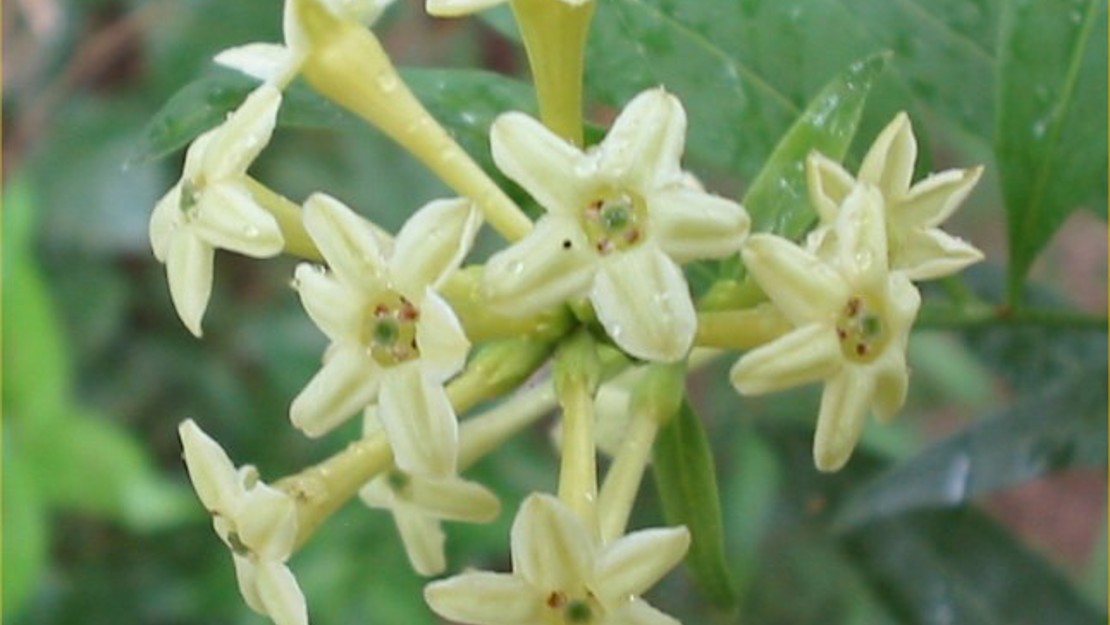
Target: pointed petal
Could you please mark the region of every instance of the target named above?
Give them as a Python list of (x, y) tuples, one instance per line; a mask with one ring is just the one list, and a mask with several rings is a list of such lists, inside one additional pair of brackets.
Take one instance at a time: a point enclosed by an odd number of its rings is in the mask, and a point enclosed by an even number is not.
[(522, 625), (542, 622), (541, 610), (543, 600), (529, 583), (517, 575), (482, 572), (468, 572), (444, 580), (431, 583), (425, 587), (424, 597), (429, 606), (439, 615), (452, 621), (474, 625)]
[(422, 294), (426, 286), (436, 288), (456, 269), (469, 252), (481, 221), (480, 217), (472, 202), (466, 199), (451, 199), (432, 201), (412, 215), (398, 233), (393, 254), (389, 261), (390, 275), (396, 288), (405, 293)]
[(627, 535), (606, 547), (599, 555), (595, 570), (596, 586), (595, 591), (601, 595), (603, 602), (617, 602), (628, 597), (641, 595), (653, 586), (684, 558), (690, 544), (690, 533), (685, 527), (642, 529)]
[(305, 227), (329, 265), (343, 283), (356, 289), (366, 284), (366, 291), (381, 289), (387, 280), (388, 268), (376, 227), (336, 199), (321, 193), (314, 193), (304, 204), (303, 219)]
[(915, 184), (906, 196), (897, 204), (895, 213), (890, 217), (898, 225), (934, 227), (944, 222), (962, 203), (973, 189), (982, 175), (983, 166), (966, 169), (955, 169), (933, 174)]
[(198, 235), (213, 246), (257, 258), (271, 257), (280, 253), (284, 246), (284, 239), (280, 229), (272, 214), (258, 204), (245, 186), (235, 183), (212, 184), (205, 189), (196, 208), (196, 218), (191, 224)]
[(647, 198), (651, 233), (665, 253), (681, 264), (692, 260), (724, 257), (738, 252), (749, 231), (750, 220), (742, 206), (730, 200), (695, 189), (679, 187), (652, 194)]
[(337, 3), (333, 1), (334, 4), (339, 4), (337, 13), (368, 26), (373, 25), (380, 17), (383, 12), (392, 4), (394, 0), (341, 0)]
[(359, 490), (359, 497), (368, 507), (380, 509), (391, 510), (397, 505), (396, 497), (388, 482), (387, 476), (383, 475), (373, 479)]
[(148, 229), (152, 250), (157, 260), (164, 263), (169, 251), (173, 237), (176, 236), (181, 224), (180, 196), (181, 186), (180, 182), (173, 186), (157, 203), (151, 215)]
[(954, 274), (973, 264), (983, 260), (984, 255), (978, 248), (937, 228), (932, 228), (927, 230), (909, 233), (894, 251), (892, 261), (894, 270), (904, 270), (910, 279), (918, 281), (934, 279)]
[(680, 161), (684, 147), (686, 128), (686, 114), (678, 99), (661, 88), (644, 91), (627, 104), (613, 124), (605, 139), (598, 147), (599, 170), (607, 180), (619, 180), (634, 188), (655, 188), (680, 180), (682, 176)]
[(284, 73), (293, 60), (293, 56), (285, 46), (276, 44), (258, 43), (252, 43), (223, 50), (213, 58), (216, 63), (235, 70), (262, 81), (272, 81)]
[(426, 0), (426, 10), (430, 15), (438, 17), (456, 17), (477, 12), (504, 2), (507, 0)]
[(554, 497), (544, 494), (532, 494), (523, 501), (511, 529), (511, 541), (514, 572), (520, 574), (542, 593), (578, 588), (589, 580), (592, 572), (593, 546), (590, 538), (578, 517)]
[(813, 452), (816, 466), (820, 471), (830, 472), (839, 470), (847, 462), (857, 443), (866, 421), (867, 413), (875, 392), (875, 379), (866, 368), (855, 366), (846, 366), (826, 384), (822, 397), (815, 436)]
[(361, 294), (341, 283), (320, 267), (307, 263), (301, 263), (295, 270), (293, 284), (309, 317), (325, 334), (331, 341), (356, 343), (361, 340), (360, 332), (364, 303)]
[(836, 240), (836, 254), (835, 261), (849, 281), (857, 288), (880, 284), (889, 274), (887, 235), (883, 197), (874, 186), (862, 184), (854, 187), (840, 207), (840, 213), (834, 227)]
[(657, 247), (649, 242), (629, 251), (613, 255), (604, 261), (596, 277), (590, 296), (599, 320), (614, 341), (631, 355), (652, 361), (673, 362), (684, 358), (692, 343), (697, 324), (696, 315), (685, 278), (680, 268)]
[(424, 478), (416, 475), (411, 476), (409, 496), (413, 504), (418, 507), (423, 513), (439, 519), (477, 523), (486, 523), (496, 518), (500, 511), (500, 503), (496, 495), (478, 483), (452, 477), (445, 479)]
[(438, 520), (406, 506), (399, 506), (392, 509), (395, 523), (403, 543), (411, 565), (418, 574), (425, 576), (437, 575), (446, 569), (446, 559), (444, 551), (445, 536)]
[(491, 304), (497, 308), (521, 316), (539, 312), (585, 293), (592, 281), (597, 261), (596, 253), (589, 249), (586, 238), (573, 220), (556, 216), (548, 215), (538, 221), (532, 232), (520, 241), (490, 258), (485, 267), (483, 285)]
[(183, 446), (184, 458), (190, 478), (199, 498), (206, 509), (213, 513), (226, 516), (232, 511), (242, 493), (242, 489), (237, 479), (235, 467), (220, 445), (205, 433), (193, 420), (187, 419), (179, 424), (178, 431)]
[(444, 382), (461, 370), (465, 364), (469, 352), (470, 344), (458, 318), (445, 300), (428, 288), (423, 296), (420, 308), (420, 317), (417, 322), (416, 337), (422, 368), (426, 375), (439, 382)]
[(266, 615), (266, 608), (258, 592), (257, 585), (257, 576), (254, 563), (250, 560), (232, 553), (236, 577), (240, 592), (244, 600), (251, 609), (260, 614)]
[(248, 490), (242, 499), (240, 509), (234, 520), (241, 540), (253, 553), (263, 560), (284, 561), (291, 555), (296, 535), (297, 522), (295, 504), (289, 495), (279, 490), (260, 482)]
[(830, 265), (785, 239), (773, 235), (757, 234), (749, 238), (742, 252), (744, 262), (763, 290), (790, 321), (797, 325), (830, 318), (830, 314), (836, 314), (849, 299), (849, 289), (841, 276)]
[(276, 117), (281, 101), (281, 93), (272, 84), (264, 83), (253, 91), (216, 131), (204, 152), (203, 168), (209, 181), (217, 181), (243, 174), (269, 142), (276, 123)]
[(636, 599), (608, 615), (605, 621), (605, 625), (681, 625), (678, 620), (658, 610), (642, 600)]
[(839, 206), (855, 184), (854, 178), (837, 162), (814, 150), (806, 159), (806, 173), (809, 198), (811, 203), (818, 215), (822, 224), (827, 224), (835, 221)]
[(843, 357), (834, 328), (827, 324), (813, 323), (805, 326), (745, 354), (733, 367), (730, 373), (732, 382), (739, 392), (746, 395), (756, 395), (773, 392), (818, 381), (832, 376), (841, 365)]
[(181, 321), (192, 334), (198, 338), (202, 336), (201, 323), (212, 291), (214, 251), (211, 246), (192, 233), (191, 229), (184, 229), (173, 238), (165, 261), (167, 274), (167, 279), (172, 301)]
[(255, 568), (258, 595), (265, 607), (265, 613), (274, 621), (275, 625), (308, 625), (307, 607), (305, 598), (290, 569), (283, 564), (263, 561), (258, 563)]
[(901, 111), (878, 136), (865, 157), (858, 176), (858, 180), (878, 186), (888, 201), (898, 201), (907, 193), (912, 176), (917, 154), (917, 147), (911, 124), (907, 114)]
[(873, 401), (871, 407), (876, 417), (883, 422), (890, 422), (904, 406), (907, 395), (909, 380), (909, 373), (906, 365), (904, 349), (891, 349), (871, 365), (875, 376), (875, 389)]
[(499, 116), (491, 126), (491, 148), (494, 161), (499, 169), (520, 185), (550, 213), (574, 216), (588, 205), (592, 190), (580, 173), (586, 167), (588, 158), (576, 148), (527, 115), (513, 112)]
[(419, 362), (409, 362), (384, 369), (379, 400), (379, 417), (386, 432), (398, 467), (409, 473), (438, 476), (453, 475), (456, 471), (458, 439), (458, 427), (457, 420), (442, 385), (429, 379), (422, 371)]
[(310, 437), (318, 437), (330, 431), (377, 398), (380, 381), (380, 367), (359, 345), (337, 344), (321, 369), (293, 401), (290, 408), (290, 415), (292, 423)]

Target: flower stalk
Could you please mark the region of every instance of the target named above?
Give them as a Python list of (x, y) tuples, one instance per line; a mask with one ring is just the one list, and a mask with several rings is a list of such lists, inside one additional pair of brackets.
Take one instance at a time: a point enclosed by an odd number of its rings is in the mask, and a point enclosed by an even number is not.
[(600, 380), (601, 369), (593, 338), (584, 330), (580, 330), (563, 344), (557, 356), (555, 367), (555, 387), (563, 413), (563, 438), (558, 493), (559, 499), (580, 518), (586, 527), (596, 529), (597, 475), (594, 424), (594, 395)]

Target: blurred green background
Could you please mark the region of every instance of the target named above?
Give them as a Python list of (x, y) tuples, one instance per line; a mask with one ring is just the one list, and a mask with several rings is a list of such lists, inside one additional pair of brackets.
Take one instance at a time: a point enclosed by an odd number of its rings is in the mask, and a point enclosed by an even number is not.
[[(1097, 623), (1106, 621), (1106, 2), (888, 1), (600, 0), (587, 80), (592, 117), (602, 121), (638, 90), (661, 83), (682, 96), (691, 114), (688, 166), (714, 191), (740, 197), (791, 122), (820, 89), (852, 63), (884, 49), (892, 55), (868, 102), (848, 162), (852, 165), (895, 110), (909, 109), (923, 147), (919, 172), (984, 162), (988, 174), (949, 229), (983, 247), (990, 259), (963, 278), (931, 286), (910, 355), (914, 373), (910, 404), (895, 426), (871, 426), (850, 469), (833, 477), (815, 474), (808, 455), (817, 390), (742, 401), (727, 384), (728, 359), (691, 378), (691, 394), (712, 440), (724, 516), (726, 560), (740, 597), (740, 611), (713, 608), (684, 571), (673, 575), (648, 598), (687, 623)], [(203, 75), (208, 97), (178, 100), (211, 124), (246, 87), (213, 71), (208, 60), (220, 49), (252, 41), (281, 41), (279, 0), (5, 0), (3, 7), (3, 617), (5, 623), (262, 623), (239, 599), (230, 560), (189, 488), (176, 435), (177, 422), (193, 417), (241, 463), (253, 463), (271, 480), (319, 460), (358, 434), (353, 424), (321, 441), (309, 441), (287, 425), (287, 404), (317, 368), (324, 344), (288, 286), (293, 260), (256, 261), (218, 254), (216, 288), (199, 342), (176, 319), (146, 235), (150, 209), (180, 175), (182, 131), (161, 134), (147, 125), (173, 94)], [(325, 189), (392, 230), (421, 202), (446, 194), (444, 187), (373, 131), (314, 100), (305, 92), (304, 106), (286, 107), (275, 139), (251, 172), (295, 200)], [(437, 622), (419, 599), (422, 580), (410, 571), (388, 516), (353, 503), (291, 561), (317, 624)], [(432, 21), (413, 0), (399, 0), (376, 30), (402, 68), (480, 68), (522, 78), (526, 66), (505, 10), (480, 20)], [(474, 470), (502, 495), (506, 512), (492, 526), (449, 526), (451, 566), (508, 569), (507, 529), (517, 502), (528, 491), (554, 487), (556, 464), (544, 430), (524, 434)], [(497, 111), (533, 107), (526, 84), (483, 73), (408, 72), (431, 108), (488, 165), (483, 131)], [(1005, 303), (1036, 312), (1004, 322), (950, 314), (968, 303)], [(647, 479), (634, 526), (660, 523), (659, 503)], [(228, 80), (230, 96), (214, 97), (210, 85)], [(1040, 190), (1023, 188), (1025, 180), (1044, 180)]]

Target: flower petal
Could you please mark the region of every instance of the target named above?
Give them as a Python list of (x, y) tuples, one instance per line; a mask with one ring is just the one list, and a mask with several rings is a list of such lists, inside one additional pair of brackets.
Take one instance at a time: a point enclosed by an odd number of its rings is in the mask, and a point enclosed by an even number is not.
[(934, 227), (945, 221), (962, 203), (973, 189), (982, 175), (983, 166), (966, 169), (955, 169), (933, 174), (915, 184), (909, 191), (908, 195), (898, 203), (896, 213), (890, 217), (895, 223), (919, 226)]
[(733, 367), (730, 373), (732, 382), (739, 392), (746, 395), (756, 395), (773, 392), (818, 381), (834, 374), (844, 359), (834, 329), (828, 325), (815, 323), (803, 326), (792, 332), (745, 354)]
[(608, 614), (605, 621), (605, 625), (681, 625), (679, 621), (653, 607), (643, 600), (636, 599), (617, 610)]
[(749, 238), (742, 252), (744, 262), (760, 286), (788, 319), (796, 325), (800, 325), (819, 320), (826, 320), (837, 313), (849, 298), (848, 286), (838, 272), (825, 262), (783, 238), (767, 234), (755, 234)]
[(444, 382), (461, 370), (465, 364), (470, 345), (459, 320), (446, 301), (429, 289), (424, 294), (420, 309), (420, 317), (417, 322), (416, 334), (417, 346), (420, 353), (421, 366), (426, 375), (439, 382)]
[(265, 607), (265, 613), (274, 621), (275, 625), (308, 625), (307, 607), (304, 595), (290, 569), (282, 564), (266, 561), (257, 563), (255, 572), (258, 595)]
[(266, 615), (266, 608), (258, 592), (256, 567), (250, 559), (239, 556), (233, 553), (233, 561), (238, 585), (243, 599), (251, 609), (260, 614)]
[(397, 506), (392, 509), (394, 521), (400, 535), (411, 565), (418, 574), (425, 576), (437, 575), (446, 569), (446, 559), (444, 551), (445, 536), (438, 520), (408, 506)]
[(628, 597), (641, 595), (653, 586), (684, 558), (690, 544), (690, 533), (685, 527), (645, 529), (628, 534), (607, 546), (599, 555), (595, 569), (596, 586), (593, 591), (598, 592), (604, 602), (618, 602)]
[(458, 422), (442, 384), (428, 378), (422, 370), (419, 362), (410, 362), (383, 369), (381, 390), (379, 400), (379, 417), (387, 435), (397, 466), (404, 471), (423, 475), (446, 476), (455, 474), (458, 449)]
[(393, 254), (389, 261), (390, 276), (396, 288), (407, 294), (422, 295), (425, 287), (437, 288), (459, 265), (469, 252), (481, 222), (480, 216), (472, 202), (466, 199), (449, 199), (430, 202), (411, 216), (397, 235)]
[(280, 253), (284, 246), (284, 238), (274, 216), (257, 203), (245, 186), (237, 183), (218, 183), (205, 188), (196, 207), (196, 217), (190, 226), (211, 245), (256, 258), (272, 257)]
[(820, 218), (822, 224), (832, 223), (835, 219), (840, 205), (848, 194), (855, 183), (854, 178), (837, 162), (814, 150), (806, 159), (806, 173), (808, 193), (810, 201)]
[(181, 321), (192, 334), (198, 338), (202, 336), (201, 322), (212, 292), (214, 251), (211, 246), (186, 229), (171, 239), (171, 243), (165, 260), (168, 284), (172, 301)]
[(307, 263), (302, 263), (295, 269), (293, 285), (300, 297), (303, 306), (311, 319), (332, 341), (356, 343), (361, 340), (361, 319), (365, 303), (361, 301), (361, 295), (337, 280), (321, 267)]
[(234, 519), (240, 540), (256, 555), (263, 560), (284, 561), (291, 555), (296, 535), (297, 525), (296, 506), (288, 494), (264, 483), (259, 482), (249, 489), (242, 498), (240, 508)]
[(264, 83), (253, 91), (216, 131), (204, 152), (203, 168), (209, 181), (219, 181), (235, 175), (243, 174), (269, 142), (276, 122), (276, 117), (281, 101), (281, 93), (272, 85)]
[(656, 188), (682, 180), (680, 161), (684, 147), (686, 128), (686, 114), (678, 99), (660, 87), (642, 92), (625, 106), (598, 148), (598, 168), (607, 180), (620, 181), (633, 188)]
[(826, 384), (822, 397), (815, 436), (813, 452), (816, 466), (820, 471), (830, 472), (840, 470), (848, 460), (858, 441), (866, 421), (867, 413), (875, 392), (875, 378), (865, 367), (846, 366)]
[(878, 186), (887, 200), (891, 202), (899, 201), (906, 195), (912, 176), (917, 154), (917, 146), (910, 121), (906, 113), (900, 112), (882, 131), (871, 146), (861, 165), (858, 177), (860, 181)]
[(542, 206), (551, 213), (575, 216), (588, 205), (593, 188), (583, 184), (584, 179), (580, 172), (588, 162), (586, 155), (549, 130), (536, 120), (524, 114), (512, 112), (499, 116), (490, 127), (491, 154), (497, 167), (511, 179), (519, 184)]
[(542, 599), (528, 582), (516, 575), (481, 572), (468, 572), (427, 585), (424, 590), (424, 597), (429, 606), (439, 615), (452, 621), (474, 625), (521, 625), (541, 622)]
[(591, 578), (594, 552), (591, 539), (579, 518), (556, 498), (545, 494), (531, 494), (524, 500), (512, 524), (511, 535), (513, 570), (524, 577), (541, 593), (546, 594), (553, 591), (565, 591), (579, 588)]
[(483, 282), (485, 293), (493, 306), (520, 317), (541, 311), (586, 293), (591, 283), (596, 265), (596, 253), (590, 250), (585, 237), (572, 219), (549, 215), (538, 221), (532, 232), (520, 241), (490, 258), (485, 267)]
[(969, 243), (946, 233), (936, 227), (908, 234), (894, 251), (892, 269), (905, 271), (910, 279), (918, 281), (934, 279), (954, 274), (969, 266), (982, 260), (984, 256), (980, 250)]
[(284, 74), (294, 58), (292, 54), (284, 45), (261, 43), (252, 43), (222, 50), (213, 59), (216, 63), (235, 70), (262, 81), (271, 82), (278, 77)]
[(875, 391), (871, 408), (877, 418), (883, 422), (890, 422), (904, 405), (907, 396), (909, 381), (909, 373), (906, 365), (904, 348), (900, 349), (890, 349), (871, 365), (875, 379)]
[(334, 198), (323, 193), (314, 193), (304, 204), (303, 219), (305, 227), (330, 267), (342, 282), (355, 289), (367, 285), (361, 289), (368, 292), (382, 289), (388, 277), (388, 268), (377, 229), (368, 221)]
[(495, 519), (500, 511), (500, 503), (496, 495), (480, 484), (454, 477), (444, 479), (426, 478), (414, 475), (410, 477), (409, 498), (423, 513), (440, 519), (476, 523), (486, 523)]
[(335, 344), (321, 369), (293, 401), (290, 408), (291, 422), (309, 436), (318, 437), (330, 431), (374, 400), (377, 396), (380, 383), (380, 367), (360, 346), (352, 344)]
[(875, 187), (867, 184), (855, 185), (841, 206), (839, 214), (834, 226), (836, 251), (835, 261), (844, 276), (858, 288), (879, 284), (889, 276), (887, 233), (883, 197)]
[(182, 216), (180, 205), (181, 182), (173, 186), (156, 204), (151, 216), (148, 229), (152, 250), (157, 260), (164, 263), (173, 240), (181, 226)]
[(647, 199), (650, 218), (650, 231), (665, 253), (680, 264), (693, 260), (724, 257), (738, 252), (749, 231), (750, 220), (742, 206), (730, 200), (689, 187), (679, 187), (651, 194)]
[(233, 510), (238, 499), (242, 494), (242, 489), (237, 479), (235, 467), (220, 445), (210, 437), (190, 418), (179, 424), (178, 429), (183, 448), (184, 457), (189, 475), (199, 499), (210, 512), (226, 516)]
[(657, 247), (650, 242), (630, 251), (613, 255), (603, 263), (596, 277), (590, 296), (600, 322), (617, 345), (635, 357), (662, 362), (673, 362), (684, 358), (692, 343), (697, 324), (696, 315), (685, 278), (680, 268)]

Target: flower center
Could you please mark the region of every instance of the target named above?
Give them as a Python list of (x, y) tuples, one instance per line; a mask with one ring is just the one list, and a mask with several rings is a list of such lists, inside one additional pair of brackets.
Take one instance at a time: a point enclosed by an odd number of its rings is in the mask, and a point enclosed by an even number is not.
[(851, 361), (866, 363), (873, 361), (882, 350), (889, 339), (880, 311), (860, 296), (853, 295), (845, 305), (836, 323), (836, 330), (843, 355)]
[(642, 201), (628, 193), (621, 193), (597, 198), (587, 206), (583, 216), (583, 227), (589, 241), (601, 255), (605, 255), (617, 251), (627, 250), (642, 241), (645, 235), (646, 216)]
[(179, 207), (184, 216), (188, 219), (194, 216), (196, 207), (199, 202), (205, 183), (204, 178), (198, 179), (187, 179), (182, 181), (181, 186)]
[(587, 592), (584, 598), (570, 598), (565, 592), (556, 591), (549, 594), (545, 604), (555, 612), (549, 622), (556, 624), (570, 625), (596, 622), (603, 613), (601, 606), (591, 592)]
[(362, 340), (374, 360), (384, 366), (392, 366), (420, 356), (416, 338), (416, 323), (419, 318), (419, 310), (405, 298), (396, 292), (390, 291), (375, 302), (368, 305), (364, 311), (362, 325)]

